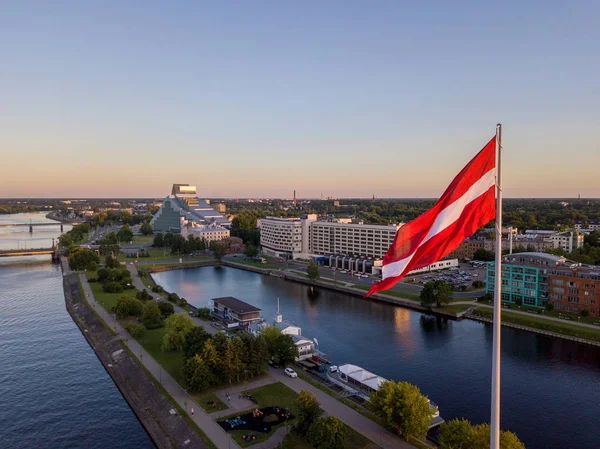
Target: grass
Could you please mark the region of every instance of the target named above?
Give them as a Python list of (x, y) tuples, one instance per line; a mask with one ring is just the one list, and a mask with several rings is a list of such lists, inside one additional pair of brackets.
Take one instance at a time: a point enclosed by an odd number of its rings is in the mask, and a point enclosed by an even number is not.
[[(347, 432), (347, 435), (342, 447), (345, 449), (375, 449), (379, 447), (368, 439), (348, 426), (344, 424)], [(307, 438), (297, 433), (298, 432), (293, 431), (286, 436), (282, 442), (282, 449), (311, 449), (314, 447), (305, 439)]]
[[(420, 302), (420, 297), (417, 295), (410, 294), (393, 290), (386, 290), (388, 291), (377, 293), (380, 294), (396, 297), (413, 301)], [(372, 287), (371, 286), (362, 284), (355, 284), (351, 287), (367, 291)]]
[[(208, 413), (212, 413), (228, 409), (228, 408), (213, 392), (209, 390), (200, 393), (192, 394), (192, 398)], [(213, 408), (209, 403), (216, 402), (216, 407)]]
[[(112, 308), (116, 305), (119, 298), (123, 296), (128, 296), (135, 297), (137, 290), (135, 289), (124, 290), (123, 292), (119, 293), (108, 293), (103, 291), (102, 286), (99, 282), (91, 282), (89, 284), (95, 298), (109, 313), (112, 313)], [(88, 280), (96, 277), (96, 272), (85, 272)]]
[(162, 328), (148, 330), (144, 336), (138, 339), (138, 341), (149, 354), (181, 385), (183, 385), (183, 381), (182, 370), (184, 361), (182, 352), (166, 352), (162, 350), (162, 343), (166, 330), (163, 326)]
[[(290, 409), (293, 415), (297, 417), (298, 409), (296, 403), (298, 394), (280, 382), (267, 385), (248, 391), (257, 402), (257, 407), (260, 408), (272, 406), (284, 407)], [(248, 430), (235, 430), (228, 432), (237, 443), (243, 447), (247, 447), (265, 441), (271, 437), (274, 431), (278, 428), (286, 425), (286, 423), (282, 423), (272, 427), (272, 431), (268, 433), (256, 432), (252, 432)], [(248, 433), (252, 433), (256, 435), (257, 439), (251, 442), (246, 442), (241, 438)], [(242, 411), (221, 419), (223, 420), (239, 416), (247, 412)]]
[[(600, 341), (600, 329), (596, 330), (562, 322), (551, 321), (534, 315), (530, 316), (520, 315), (503, 310), (502, 317), (503, 321), (519, 325), (526, 326), (538, 329), (557, 333), (569, 336), (596, 341)], [(493, 318), (493, 310), (488, 308), (476, 308), (473, 313), (489, 319)]]
[(268, 263), (263, 264), (263, 263), (247, 260), (245, 260), (241, 258), (234, 258), (226, 260), (229, 262), (235, 263), (239, 264), (252, 266), (265, 269), (274, 268), (278, 268), (275, 265)]
[(134, 235), (132, 241), (133, 244), (152, 244), (154, 240), (154, 235)]

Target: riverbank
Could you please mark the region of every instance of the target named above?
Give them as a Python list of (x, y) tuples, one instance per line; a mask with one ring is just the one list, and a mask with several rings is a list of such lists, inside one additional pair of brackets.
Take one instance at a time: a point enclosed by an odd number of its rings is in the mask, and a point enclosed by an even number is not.
[(120, 337), (109, 330), (83, 299), (76, 274), (65, 274), (63, 282), (66, 309), (88, 342), (122, 394), (154, 442), (158, 449), (169, 449), (189, 447), (206, 448), (205, 444), (194, 430), (179, 413), (171, 414), (175, 408), (156, 386), (122, 343)]
[[(306, 276), (290, 271), (282, 271), (234, 262), (223, 258), (220, 262), (216, 260), (209, 260), (195, 263), (181, 264), (173, 264), (164, 266), (158, 265), (149, 268), (149, 272), (156, 272), (207, 266), (226, 266), (270, 276), (314, 287), (318, 287), (332, 291), (345, 293), (357, 297), (363, 298), (366, 292), (365, 286), (350, 286), (324, 279), (311, 280)], [(510, 327), (542, 335), (574, 341), (592, 346), (599, 346), (600, 338), (600, 329), (598, 329), (598, 342), (592, 338), (584, 338), (576, 336), (570, 331), (563, 331), (559, 325), (549, 331), (545, 322), (534, 321), (525, 325), (511, 322), (506, 319), (502, 321), (503, 326)], [(488, 318), (470, 313), (472, 309), (477, 308), (480, 304), (474, 301), (469, 303), (462, 302), (457, 305), (449, 305), (448, 310), (440, 309), (434, 309), (428, 313), (455, 320), (466, 319), (487, 323), (492, 321)], [(372, 295), (369, 300), (391, 304), (422, 312), (427, 312), (416, 299), (402, 298), (401, 293), (393, 291), (389, 294), (379, 293)], [(568, 323), (572, 326), (578, 326), (574, 323)], [(539, 321), (545, 318), (539, 317)]]

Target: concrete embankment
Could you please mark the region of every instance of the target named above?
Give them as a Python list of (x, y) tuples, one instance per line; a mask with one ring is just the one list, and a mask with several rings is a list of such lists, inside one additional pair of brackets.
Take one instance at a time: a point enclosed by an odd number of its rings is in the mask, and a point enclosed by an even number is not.
[(98, 357), (154, 442), (159, 449), (192, 448), (205, 448), (206, 446), (195, 431), (179, 414), (173, 415), (169, 412), (175, 408), (152, 381), (130, 353), (123, 347), (119, 336), (114, 335), (92, 311), (82, 297), (76, 274), (66, 274), (63, 279), (66, 306), (67, 310)]

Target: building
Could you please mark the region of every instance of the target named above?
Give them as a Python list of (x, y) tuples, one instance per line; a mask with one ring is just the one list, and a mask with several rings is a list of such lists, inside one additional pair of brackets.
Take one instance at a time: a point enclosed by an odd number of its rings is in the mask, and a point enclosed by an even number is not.
[(196, 195), (196, 187), (185, 184), (173, 184), (171, 195), (165, 198), (158, 212), (155, 214), (150, 223), (153, 227), (155, 232), (167, 233), (165, 232), (180, 233), (182, 225), (182, 219), (188, 224), (197, 227), (209, 226), (214, 224), (226, 228), (230, 228), (231, 224), (229, 220), (220, 213), (213, 209), (207, 200), (200, 199)]
[(258, 226), (260, 230), (260, 244), (263, 252), (268, 255), (290, 259), (303, 258), (309, 257), (309, 241), (308, 237), (310, 224), (318, 219), (314, 213), (309, 215), (304, 215), (299, 218), (289, 218), (269, 217), (258, 220)]
[(584, 235), (576, 230), (574, 231), (569, 231), (561, 232), (554, 234), (550, 237), (554, 245), (554, 248), (560, 248), (564, 250), (569, 253), (583, 246), (584, 242)]
[(262, 320), (260, 313), (261, 309), (257, 308), (234, 297), (221, 297), (213, 299), (213, 309), (211, 312), (212, 315), (224, 321), (228, 324), (228, 327), (248, 327), (251, 323)]
[(222, 203), (218, 203), (213, 205), (213, 208), (220, 213), (224, 214), (226, 211), (226, 205)]
[[(510, 303), (535, 307), (543, 307), (548, 303), (552, 303), (556, 311), (579, 313), (586, 308), (591, 316), (600, 317), (600, 267), (585, 267), (578, 263), (570, 262), (565, 258), (544, 253), (526, 252), (504, 256), (502, 267), (502, 289), (501, 293), (502, 301)], [(495, 262), (488, 262), (486, 272), (486, 288), (488, 293), (494, 293), (495, 267)]]
[(468, 238), (461, 243), (455, 250), (450, 253), (450, 257), (461, 259), (473, 259), (476, 251), (480, 249), (486, 249), (486, 239)]
[(222, 240), (221, 239), (220, 244), (224, 246), (226, 254), (234, 254), (244, 252), (245, 246), (242, 239), (238, 237), (229, 237)]
[(589, 223), (577, 223), (575, 224), (575, 228), (576, 230), (585, 234), (588, 234), (595, 231), (600, 231), (600, 223), (596, 222), (591, 222)]

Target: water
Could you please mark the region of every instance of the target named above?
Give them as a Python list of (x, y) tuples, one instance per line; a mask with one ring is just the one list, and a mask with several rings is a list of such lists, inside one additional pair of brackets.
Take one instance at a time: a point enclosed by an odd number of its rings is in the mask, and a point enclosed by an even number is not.
[[(261, 308), (263, 316), (270, 319), (275, 315), (278, 296), (283, 317), (301, 326), (303, 335), (317, 338), (321, 348), (335, 364), (354, 363), (390, 379), (405, 380), (418, 385), (422, 391), (439, 405), (442, 417), (447, 420), (457, 417), (464, 417), (476, 423), (489, 422), (491, 374), (492, 330), (490, 326), (467, 320), (459, 322), (430, 319), (415, 311), (319, 289), (316, 298), (310, 299), (307, 286), (232, 268), (206, 267), (153, 274), (155, 280), (167, 290), (175, 292), (197, 306), (206, 306), (211, 297), (234, 296)], [(516, 432), (529, 449), (600, 448), (598, 405), (600, 401), (600, 349), (510, 329), (502, 329), (502, 398), (501, 421), (502, 427)]]
[[(32, 213), (24, 213), (0, 215), (0, 224), (31, 223), (40, 223), (44, 222), (51, 223), (56, 223), (56, 226), (51, 226), (33, 227), (33, 231), (31, 234), (28, 227), (0, 227), (0, 249), (15, 249), (48, 248), (52, 246), (53, 239), (60, 235), (60, 223), (49, 219), (45, 218), (46, 213), (40, 212), (34, 212)], [(63, 229), (65, 233), (73, 227), (69, 225), (64, 225)]]
[[(48, 256), (25, 258), (2, 258), (0, 268), (0, 447), (25, 449), (52, 448), (155, 448), (151, 440), (65, 309), (61, 272), (58, 266), (50, 264)], [(23, 237), (13, 232), (11, 237), (27, 239), (28, 228), (22, 228)], [(43, 214), (36, 214), (39, 221), (44, 220)]]

